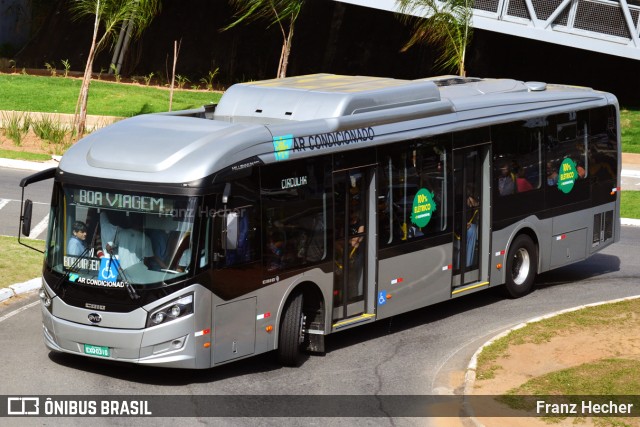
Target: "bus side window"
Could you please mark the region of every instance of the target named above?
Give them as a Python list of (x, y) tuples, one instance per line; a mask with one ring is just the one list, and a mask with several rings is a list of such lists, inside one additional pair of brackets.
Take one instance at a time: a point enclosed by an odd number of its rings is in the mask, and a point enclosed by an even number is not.
[(226, 198), (219, 194), (216, 204), (217, 211), (213, 223), (214, 243), (214, 260), (218, 268), (235, 266), (250, 263), (257, 260), (260, 252), (259, 243), (260, 238), (258, 230), (259, 218), (259, 197), (258, 174), (255, 170), (251, 176), (234, 181), (230, 187), (230, 191)]
[(225, 239), (226, 257), (225, 264), (228, 266), (247, 263), (253, 261), (255, 257), (255, 236), (256, 238), (255, 227), (251, 223), (251, 218), (255, 216), (255, 208), (252, 206), (246, 206), (239, 209), (239, 212), (231, 212), (226, 215), (226, 228)]
[[(498, 196), (507, 196), (515, 194), (524, 193), (541, 188), (542, 178), (541, 172), (542, 154), (542, 137), (546, 118), (542, 117), (523, 121), (494, 126), (492, 132), (494, 163), (494, 187)], [(547, 177), (553, 179), (548, 172)]]
[[(444, 231), (447, 227), (447, 207), (444, 202), (446, 190), (447, 162), (446, 152), (441, 140), (435, 138), (417, 140), (385, 153), (384, 160), (380, 163), (379, 176), (380, 194), (377, 201), (378, 217), (378, 226), (381, 246), (391, 245), (420, 238)], [(419, 192), (424, 198), (427, 193), (431, 198), (430, 205), (432, 210), (427, 225), (417, 225), (412, 219), (412, 212), (415, 198)]]
[(326, 169), (331, 165), (329, 158), (312, 161), (299, 161), (273, 165), (264, 169), (261, 186), (263, 209), (262, 215), (264, 227), (263, 232), (263, 264), (266, 271), (271, 273), (300, 267), (325, 260), (328, 255), (328, 200), (332, 176)]
[(588, 168), (596, 182), (611, 181), (616, 179), (617, 173), (617, 160), (616, 156), (617, 136), (617, 130), (615, 126), (616, 120), (616, 113), (614, 107), (601, 107), (590, 111), (590, 120), (588, 144)]

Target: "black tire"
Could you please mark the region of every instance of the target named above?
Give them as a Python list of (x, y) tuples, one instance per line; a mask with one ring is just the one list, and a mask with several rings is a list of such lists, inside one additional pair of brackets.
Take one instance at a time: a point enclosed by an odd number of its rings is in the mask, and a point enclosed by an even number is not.
[(522, 234), (515, 238), (510, 247), (506, 261), (506, 275), (505, 288), (508, 296), (512, 298), (518, 298), (530, 293), (533, 288), (535, 277), (537, 273), (537, 250), (535, 245), (528, 235)]
[(301, 346), (304, 338), (304, 334), (303, 330), (304, 326), (303, 301), (303, 294), (298, 292), (291, 296), (284, 310), (280, 324), (277, 353), (279, 362), (285, 366), (298, 366), (301, 360)]

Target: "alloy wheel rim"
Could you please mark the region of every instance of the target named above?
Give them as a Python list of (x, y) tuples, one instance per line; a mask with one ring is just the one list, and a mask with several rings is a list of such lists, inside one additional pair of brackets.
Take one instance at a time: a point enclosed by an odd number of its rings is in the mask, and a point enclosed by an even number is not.
[(525, 248), (520, 248), (514, 255), (512, 271), (512, 275), (513, 281), (516, 285), (522, 285), (525, 281), (529, 274), (531, 266), (531, 260), (528, 252)]

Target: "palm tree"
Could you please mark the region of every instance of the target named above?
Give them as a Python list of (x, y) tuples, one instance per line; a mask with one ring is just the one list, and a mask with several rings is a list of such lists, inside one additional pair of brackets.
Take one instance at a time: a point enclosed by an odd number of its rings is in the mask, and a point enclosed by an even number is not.
[(444, 69), (456, 69), (460, 76), (466, 76), (465, 62), (466, 48), (472, 39), (472, 32), (473, 0), (397, 0), (398, 12), (403, 14), (402, 19), (413, 26), (413, 35), (401, 50), (405, 51), (416, 44), (423, 42), (438, 46), (443, 50), (440, 56), (436, 61), (436, 65)]
[(71, 6), (72, 12), (77, 19), (87, 16), (94, 16), (93, 34), (76, 109), (74, 120), (74, 129), (76, 137), (80, 138), (84, 134), (86, 121), (88, 98), (94, 60), (98, 53), (104, 49), (107, 44), (112, 41), (125, 23), (129, 22), (133, 24), (133, 31), (135, 36), (139, 36), (149, 24), (160, 8), (160, 0), (73, 0)]
[(269, 26), (277, 24), (282, 32), (283, 40), (283, 44), (278, 68), (277, 77), (282, 78), (286, 77), (288, 62), (291, 50), (295, 24), (305, 0), (229, 0), (230, 4), (238, 11), (235, 15), (236, 20), (222, 30), (227, 30), (244, 21), (254, 21), (262, 19), (266, 19), (270, 21)]

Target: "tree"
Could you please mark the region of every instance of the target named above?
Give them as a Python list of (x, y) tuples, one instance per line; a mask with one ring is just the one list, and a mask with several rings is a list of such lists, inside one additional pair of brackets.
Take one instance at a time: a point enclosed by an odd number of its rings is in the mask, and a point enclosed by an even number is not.
[(84, 133), (85, 129), (89, 91), (95, 57), (106, 47), (107, 43), (112, 42), (116, 35), (126, 23), (131, 23), (134, 36), (139, 36), (148, 25), (159, 10), (161, 0), (72, 0), (71, 11), (77, 19), (87, 16), (94, 16), (94, 22), (92, 39), (74, 117), (74, 132), (79, 139)]
[(304, 0), (229, 0), (230, 4), (238, 11), (234, 16), (236, 20), (222, 30), (227, 30), (234, 27), (240, 23), (246, 21), (251, 22), (263, 19), (270, 20), (269, 26), (277, 24), (282, 32), (283, 44), (277, 72), (277, 77), (282, 78), (286, 77), (288, 62), (291, 51), (295, 23), (304, 4)]
[(465, 62), (466, 48), (472, 39), (472, 32), (473, 0), (397, 0), (398, 12), (403, 14), (402, 19), (413, 26), (413, 35), (401, 50), (405, 51), (416, 44), (423, 42), (439, 46), (442, 52), (435, 64), (443, 69), (456, 69), (460, 76), (466, 76)]

